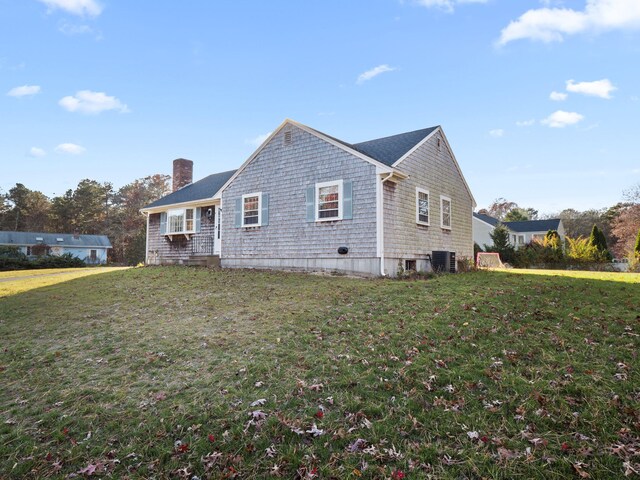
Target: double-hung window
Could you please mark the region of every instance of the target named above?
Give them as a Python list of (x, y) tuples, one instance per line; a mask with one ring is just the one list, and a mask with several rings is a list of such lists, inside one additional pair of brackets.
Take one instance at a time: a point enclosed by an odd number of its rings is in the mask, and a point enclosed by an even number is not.
[(440, 195), (441, 211), (441, 228), (451, 230), (452, 226), (452, 203), (450, 198), (445, 196)]
[(315, 184), (316, 208), (316, 221), (321, 221), (342, 220), (343, 216), (343, 180), (319, 183)]
[(254, 193), (250, 194), (242, 195), (242, 227), (256, 227), (261, 225), (262, 195), (261, 193)]
[(196, 227), (195, 208), (187, 208), (183, 209), (174, 209), (167, 212), (166, 234), (170, 235), (174, 234), (191, 233), (195, 233)]
[(428, 190), (422, 189), (416, 186), (416, 223), (427, 226), (430, 224), (429, 211), (429, 194)]

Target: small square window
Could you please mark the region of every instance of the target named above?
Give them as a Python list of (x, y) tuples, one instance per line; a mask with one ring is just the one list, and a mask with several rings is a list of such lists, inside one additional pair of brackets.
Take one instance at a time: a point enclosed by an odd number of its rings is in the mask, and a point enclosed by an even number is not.
[(416, 271), (417, 269), (417, 264), (416, 260), (405, 260), (405, 271)]
[(316, 206), (316, 221), (342, 220), (343, 181), (339, 179), (339, 181), (327, 182), (316, 184)]
[(243, 195), (242, 200), (242, 227), (256, 227), (261, 225), (261, 193), (255, 193), (251, 194)]

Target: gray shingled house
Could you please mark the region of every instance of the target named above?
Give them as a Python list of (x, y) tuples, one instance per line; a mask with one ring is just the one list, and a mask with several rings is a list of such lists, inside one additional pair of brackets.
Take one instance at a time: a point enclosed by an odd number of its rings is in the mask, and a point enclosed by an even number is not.
[(6, 246), (17, 247), (21, 252), (30, 257), (38, 256), (34, 252), (39, 252), (54, 255), (70, 254), (83, 260), (86, 264), (94, 265), (106, 264), (108, 251), (112, 246), (107, 236), (103, 235), (85, 235), (62, 233), (46, 233), (30, 232), (0, 231), (0, 246)]
[(497, 219), (486, 214), (473, 212), (473, 238), (475, 243), (482, 247), (485, 245), (492, 245), (493, 241), (490, 236), (496, 226), (501, 223), (509, 230), (509, 240), (512, 245), (517, 248), (525, 245), (533, 241), (542, 241), (549, 230), (556, 230), (563, 242), (565, 235), (565, 230), (561, 219), (557, 218), (553, 219), (533, 220), (523, 221), (501, 222)]
[(285, 120), (255, 152), (236, 170), (212, 175), (191, 184), (192, 162), (182, 159), (174, 160), (174, 192), (141, 209), (147, 217), (147, 264), (190, 263), (218, 263), (225, 267), (265, 268), (333, 271), (374, 275), (394, 275), (400, 269), (428, 270), (434, 268), (456, 271), (456, 259), (473, 258), (472, 217), (475, 202), (442, 129), (438, 126), (355, 144), (347, 143), (291, 120)]

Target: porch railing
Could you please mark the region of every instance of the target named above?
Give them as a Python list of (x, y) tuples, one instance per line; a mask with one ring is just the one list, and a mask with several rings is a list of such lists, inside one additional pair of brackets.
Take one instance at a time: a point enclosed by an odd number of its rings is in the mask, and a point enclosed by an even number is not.
[(197, 235), (192, 238), (192, 255), (214, 255), (214, 236), (209, 236)]

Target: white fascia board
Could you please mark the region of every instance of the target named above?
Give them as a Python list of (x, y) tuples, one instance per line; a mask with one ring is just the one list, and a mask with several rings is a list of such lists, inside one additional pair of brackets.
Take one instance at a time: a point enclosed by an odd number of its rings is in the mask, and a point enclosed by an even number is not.
[(216, 205), (220, 204), (219, 198), (209, 197), (211, 198), (207, 198), (193, 201), (178, 203), (170, 204), (159, 206), (154, 207), (146, 209), (140, 209), (140, 213), (147, 214), (159, 213), (170, 210), (175, 209)]
[(300, 129), (325, 141), (353, 155), (374, 165), (378, 169), (384, 172), (392, 172), (393, 169), (384, 164), (365, 155), (313, 129), (291, 119), (285, 119), (272, 133), (251, 155), (238, 169), (212, 198), (220, 199), (223, 192), (235, 179), (259, 154), (265, 147), (285, 126), (290, 125)]
[(386, 172), (393, 172), (392, 168), (356, 150), (351, 148), (346, 145), (327, 136), (318, 131), (292, 120), (286, 120), (291, 124), (337, 147), (381, 169)]
[(392, 165), (392, 167), (395, 167), (407, 158), (419, 148), (423, 145), (434, 135), (438, 132), (441, 132), (444, 140), (445, 145), (448, 150), (455, 165), (470, 196), (474, 209), (477, 205), (476, 201), (466, 180), (463, 174), (459, 164), (444, 132), (441, 126), (438, 127), (417, 144), (410, 150)]
[(276, 135), (291, 121), (289, 119), (285, 119), (269, 136), (248, 158), (225, 183), (212, 198), (216, 199), (220, 199), (223, 192), (235, 179), (255, 158)]

